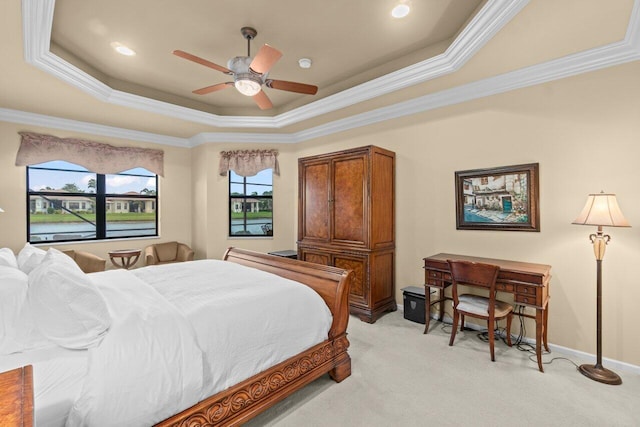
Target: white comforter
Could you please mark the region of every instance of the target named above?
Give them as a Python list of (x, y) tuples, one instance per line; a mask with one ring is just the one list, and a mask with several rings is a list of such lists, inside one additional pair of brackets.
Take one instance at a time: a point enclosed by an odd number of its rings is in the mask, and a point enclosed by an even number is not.
[(183, 314), (194, 328), (199, 345), (207, 355), (205, 366), (209, 371), (203, 389), (202, 398), (212, 395), (237, 383), (327, 339), (332, 320), (331, 312), (320, 296), (310, 288), (301, 284), (269, 273), (228, 262), (213, 260), (203, 260), (188, 263), (188, 269), (178, 263), (133, 270), (133, 274), (151, 285)]
[(92, 275), (92, 281), (104, 295), (112, 320), (111, 328), (99, 346), (89, 349), (87, 374), (79, 397), (74, 403), (67, 420), (67, 426), (148, 425), (150, 421), (159, 421), (198, 401), (203, 383), (203, 354), (196, 341), (192, 327), (176, 308), (146, 283), (123, 269)]
[(106, 299), (113, 321), (110, 331), (100, 345), (89, 350), (88, 372), (79, 397), (74, 403), (67, 421), (67, 425), (151, 425), (276, 364), (326, 339), (332, 320), (330, 311), (320, 296), (307, 286), (264, 272), (228, 262), (209, 260), (148, 267), (131, 271), (119, 270), (89, 275)]

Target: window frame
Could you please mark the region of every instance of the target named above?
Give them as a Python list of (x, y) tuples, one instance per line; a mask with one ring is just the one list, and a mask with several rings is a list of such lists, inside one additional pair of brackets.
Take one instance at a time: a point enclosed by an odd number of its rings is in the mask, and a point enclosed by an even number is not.
[[(159, 184), (158, 175), (150, 171), (148, 172), (154, 176), (131, 173), (99, 174), (88, 170), (80, 170), (40, 166), (34, 165), (26, 167), (26, 235), (27, 242), (35, 244), (42, 243), (54, 244), (59, 243), (100, 241), (159, 237)], [(95, 202), (95, 225), (95, 238), (52, 240), (31, 240), (31, 196), (44, 197), (78, 197), (93, 198)], [(155, 234), (135, 234), (124, 236), (107, 236), (107, 228), (106, 205), (108, 199), (117, 198), (121, 199), (125, 197), (129, 199), (151, 200), (154, 206), (155, 220)], [(95, 193), (78, 193), (47, 191), (31, 191), (30, 186), (30, 170), (41, 170), (55, 172), (73, 172), (94, 174), (96, 183)], [(133, 194), (118, 194), (106, 192), (106, 175), (143, 177), (144, 178), (155, 178), (155, 194), (151, 195)], [(91, 222), (70, 210), (70, 213), (79, 217), (84, 221)], [(65, 163), (76, 165), (70, 161)], [(108, 230), (112, 232), (120, 230)]]
[[(230, 170), (228, 173), (228, 233), (228, 237), (233, 238), (253, 238), (272, 237), (274, 232), (273, 197), (273, 168), (263, 169), (270, 171), (272, 177), (271, 184), (267, 184), (251, 182), (246, 181), (252, 177), (241, 176)], [(271, 215), (270, 222), (266, 222), (261, 226), (270, 225), (270, 232), (263, 234), (233, 234), (232, 229), (233, 223), (232, 208), (238, 199), (241, 199), (241, 204), (246, 205), (248, 199), (257, 199), (259, 203), (264, 200), (269, 200), (271, 207)], [(251, 195), (247, 194), (247, 185), (263, 187), (270, 187), (271, 195)], [(232, 184), (241, 184), (243, 187), (243, 195), (232, 195)], [(244, 230), (247, 231), (247, 210), (242, 208)], [(241, 182), (232, 180), (234, 174), (243, 181)]]

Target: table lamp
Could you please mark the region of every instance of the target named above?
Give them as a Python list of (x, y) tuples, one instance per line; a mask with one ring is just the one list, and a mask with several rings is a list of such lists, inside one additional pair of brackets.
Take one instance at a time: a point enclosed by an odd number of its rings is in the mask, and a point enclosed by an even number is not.
[(597, 232), (588, 236), (592, 242), (597, 265), (597, 359), (595, 365), (584, 364), (578, 367), (579, 371), (588, 378), (607, 384), (618, 385), (622, 383), (621, 378), (614, 372), (603, 367), (602, 360), (602, 262), (605, 252), (606, 246), (610, 240), (610, 236), (602, 233), (602, 226), (621, 227), (631, 227), (624, 217), (618, 205), (615, 194), (607, 194), (603, 192), (598, 194), (589, 194), (584, 208), (578, 217), (574, 220), (573, 224), (597, 226)]

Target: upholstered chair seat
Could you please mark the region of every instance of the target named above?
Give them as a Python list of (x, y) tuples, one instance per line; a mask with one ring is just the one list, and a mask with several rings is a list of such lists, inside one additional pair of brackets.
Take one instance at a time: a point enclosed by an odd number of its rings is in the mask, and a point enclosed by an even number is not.
[(67, 250), (62, 252), (69, 256), (77, 263), (81, 270), (85, 273), (90, 273), (95, 272), (104, 271), (105, 269), (106, 260), (98, 256), (88, 252), (73, 250)]
[(172, 242), (160, 243), (151, 245), (145, 248), (145, 255), (146, 265), (154, 265), (178, 262), (192, 261), (194, 258), (194, 252), (187, 244), (174, 241)]
[[(482, 316), (488, 316), (490, 299), (487, 297), (469, 294), (461, 294), (459, 297), (458, 310)], [(500, 300), (495, 300), (495, 317), (504, 317), (510, 313), (513, 309), (512, 305)]]

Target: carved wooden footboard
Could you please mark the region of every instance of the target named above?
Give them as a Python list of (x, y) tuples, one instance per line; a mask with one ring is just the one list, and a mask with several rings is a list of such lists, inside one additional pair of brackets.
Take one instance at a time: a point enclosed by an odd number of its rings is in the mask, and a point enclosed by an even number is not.
[(303, 283), (312, 288), (324, 299), (333, 315), (333, 321), (327, 340), (277, 365), (207, 399), (180, 413), (156, 425), (159, 426), (227, 426), (240, 425), (312, 381), (327, 373), (338, 383), (351, 374), (351, 361), (347, 351), (349, 343), (345, 334), (349, 318), (348, 289), (352, 274), (344, 270), (230, 247), (223, 256), (224, 260), (260, 269)]

